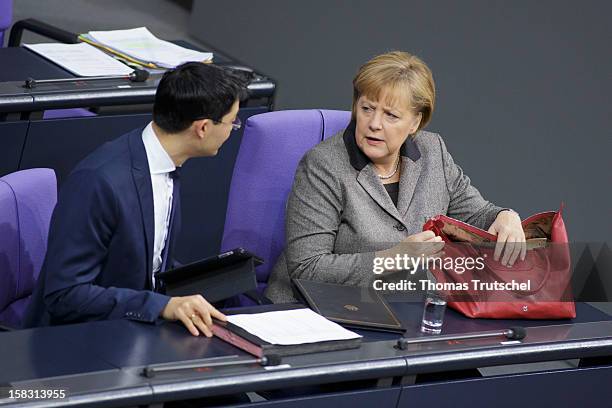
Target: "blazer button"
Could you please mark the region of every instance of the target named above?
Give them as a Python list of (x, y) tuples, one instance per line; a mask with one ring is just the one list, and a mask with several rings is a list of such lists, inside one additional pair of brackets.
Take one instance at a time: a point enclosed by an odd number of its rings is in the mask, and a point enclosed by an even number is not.
[(406, 230), (405, 226), (401, 224), (397, 224), (392, 227), (399, 231), (403, 231)]

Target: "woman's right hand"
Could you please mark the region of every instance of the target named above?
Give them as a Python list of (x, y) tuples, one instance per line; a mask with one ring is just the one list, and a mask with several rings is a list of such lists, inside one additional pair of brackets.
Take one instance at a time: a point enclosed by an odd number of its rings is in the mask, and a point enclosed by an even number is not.
[(376, 257), (391, 258), (396, 258), (398, 255), (403, 258), (405, 256), (412, 258), (426, 257), (433, 258), (437, 258), (443, 255), (444, 242), (440, 236), (436, 236), (432, 231), (424, 231), (409, 236), (393, 247), (386, 250), (376, 252)]
[(392, 249), (395, 248), (401, 255), (406, 254), (413, 257), (426, 256), (433, 256), (439, 254), (442, 250), (445, 244), (440, 236), (436, 236), (434, 232), (427, 230), (429, 231), (424, 231), (411, 235), (407, 237)]

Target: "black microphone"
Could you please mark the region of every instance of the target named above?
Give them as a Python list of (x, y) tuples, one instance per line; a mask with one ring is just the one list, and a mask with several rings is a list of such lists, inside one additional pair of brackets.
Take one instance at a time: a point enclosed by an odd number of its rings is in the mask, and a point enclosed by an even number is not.
[(522, 327), (512, 327), (506, 330), (462, 334), (454, 335), (447, 335), (426, 337), (408, 338), (403, 338), (399, 339), (395, 347), (404, 351), (409, 344), (417, 344), (438, 342), (445, 341), (453, 341), (485, 338), (500, 337), (504, 337), (508, 340), (521, 340), (526, 337), (526, 330)]
[(144, 377), (150, 378), (154, 377), (157, 373), (171, 371), (200, 369), (216, 367), (225, 367), (237, 365), (254, 364), (259, 364), (262, 366), (275, 366), (280, 365), (282, 360), (280, 356), (273, 354), (255, 359), (247, 359), (224, 361), (215, 361), (220, 358), (214, 358), (197, 360), (185, 363), (171, 363), (146, 366), (141, 373)]
[(128, 75), (110, 76), (81, 77), (75, 78), (54, 79), (42, 80), (36, 80), (30, 77), (25, 80), (24, 87), (30, 89), (34, 88), (40, 84), (66, 83), (67, 82), (79, 82), (103, 80), (108, 80), (125, 79), (134, 82), (145, 82), (149, 77), (149, 72), (145, 70), (136, 69)]

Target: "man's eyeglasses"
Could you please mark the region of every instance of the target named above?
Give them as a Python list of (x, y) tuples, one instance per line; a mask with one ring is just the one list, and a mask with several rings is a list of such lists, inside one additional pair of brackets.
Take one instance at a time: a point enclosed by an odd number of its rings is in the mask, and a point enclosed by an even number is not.
[(242, 125), (242, 123), (239, 117), (237, 116), (234, 121), (230, 123), (224, 122), (220, 120), (211, 120), (216, 124), (224, 124), (231, 125), (233, 130), (235, 130), (235, 131), (240, 129)]

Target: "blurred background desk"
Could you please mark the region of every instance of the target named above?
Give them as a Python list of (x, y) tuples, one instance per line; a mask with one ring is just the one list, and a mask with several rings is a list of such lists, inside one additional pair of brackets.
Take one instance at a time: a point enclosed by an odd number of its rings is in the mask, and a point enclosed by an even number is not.
[[(0, 333), (0, 360), (5, 368), (0, 373), (0, 385), (17, 389), (65, 389), (74, 405), (125, 406), (143, 405), (248, 392), (258, 392), (274, 398), (256, 403), (261, 407), (398, 407), (421, 406), (449, 407), (466, 406), (482, 407), (549, 406), (591, 406), (612, 399), (612, 391), (608, 385), (612, 379), (612, 317), (586, 304), (579, 304), (577, 320), (520, 322), (527, 330), (527, 336), (521, 344), (503, 345), (496, 339), (412, 345), (405, 351), (394, 348), (398, 335), (360, 332), (367, 337), (359, 349), (285, 357), (281, 368), (267, 369), (253, 365), (188, 370), (158, 374), (150, 379), (139, 375), (143, 367), (151, 364), (219, 357), (231, 359), (248, 357), (245, 353), (215, 338), (193, 337), (177, 323), (167, 323), (157, 326), (121, 320), (100, 322)], [(468, 320), (448, 310), (445, 325), (446, 333), (457, 333), (505, 328), (518, 322), (506, 321)], [(422, 308), (420, 304), (392, 304), (412, 335), (416, 336)], [(525, 364), (560, 359), (582, 359), (574, 366), (542, 370), (525, 370)], [(484, 375), (477, 369), (509, 366), (515, 367), (514, 373)], [(15, 402), (0, 398), (0, 405)]]
[[(152, 104), (161, 74), (152, 75), (145, 83), (133, 83), (123, 80), (41, 85), (32, 90), (25, 89), (23, 85), (26, 78), (45, 79), (71, 78), (72, 74), (28, 50), (20, 47), (0, 48), (0, 159), (0, 176), (22, 169), (43, 167), (55, 169), (60, 189), (63, 180), (80, 160), (100, 145), (138, 127), (144, 127), (151, 119)], [(234, 163), (243, 133), (242, 129), (234, 132), (216, 157), (191, 160), (184, 165), (182, 196), (183, 224), (177, 247), (177, 260), (186, 263), (217, 253), (221, 242), (229, 189)], [(255, 72), (249, 84), (249, 97), (241, 103), (239, 116), (244, 123), (249, 116), (269, 111), (273, 106), (276, 86), (274, 81)], [(234, 61), (213, 50), (216, 64), (233, 65)]]

